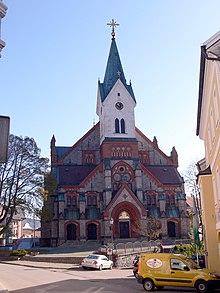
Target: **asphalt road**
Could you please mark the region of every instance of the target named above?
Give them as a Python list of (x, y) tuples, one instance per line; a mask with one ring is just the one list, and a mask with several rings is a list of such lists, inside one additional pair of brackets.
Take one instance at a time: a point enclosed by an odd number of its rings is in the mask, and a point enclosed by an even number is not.
[[(132, 273), (132, 269), (118, 269), (98, 271), (99, 270), (84, 270), (78, 266), (72, 267), (49, 267), (41, 268), (39, 267), (0, 263), (0, 282), (5, 289), (8, 289), (8, 292), (19, 293), (42, 293), (46, 292), (61, 293), (63, 292), (68, 293), (110, 293), (142, 293), (147, 292), (143, 289), (142, 285), (137, 283)], [(184, 293), (191, 292), (197, 292), (194, 289), (176, 288), (167, 287), (162, 290), (154, 290), (157, 292), (175, 293), (180, 292)], [(219, 290), (215, 292), (220, 292)]]

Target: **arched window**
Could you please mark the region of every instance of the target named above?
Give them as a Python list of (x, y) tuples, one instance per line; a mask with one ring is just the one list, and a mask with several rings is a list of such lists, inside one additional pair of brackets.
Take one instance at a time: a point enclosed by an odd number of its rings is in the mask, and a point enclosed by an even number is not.
[(117, 117), (115, 120), (115, 132), (118, 133), (119, 133), (119, 120)]
[(121, 133), (125, 133), (125, 122), (123, 118), (121, 120)]

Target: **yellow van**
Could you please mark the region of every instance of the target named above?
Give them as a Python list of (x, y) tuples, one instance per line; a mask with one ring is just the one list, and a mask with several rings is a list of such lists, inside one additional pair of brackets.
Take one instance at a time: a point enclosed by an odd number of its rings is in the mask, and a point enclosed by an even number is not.
[(211, 290), (212, 293), (215, 288), (220, 288), (220, 272), (213, 272), (207, 269), (201, 268), (194, 262), (186, 256), (177, 254), (163, 253), (147, 253), (145, 254), (141, 254), (139, 260), (137, 278), (138, 283), (143, 284), (143, 288), (147, 291), (153, 291), (156, 286), (157, 289), (161, 289), (165, 286), (182, 287), (195, 288), (198, 292), (202, 293), (207, 292)]

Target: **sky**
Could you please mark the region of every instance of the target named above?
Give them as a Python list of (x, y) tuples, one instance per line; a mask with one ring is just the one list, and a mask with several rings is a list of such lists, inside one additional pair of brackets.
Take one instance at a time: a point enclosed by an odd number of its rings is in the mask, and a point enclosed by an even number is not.
[(200, 55), (200, 46), (220, 29), (219, 13), (220, 0), (139, 0), (135, 1), (75, 0), (46, 0), (42, 1), (26, 0), (3, 0), (9, 9), (1, 24), (1, 37), (6, 43), (0, 62), (0, 79), (1, 83), (0, 100), (0, 115), (10, 116), (10, 131), (13, 135), (34, 137), (43, 157), (50, 157), (50, 140), (54, 134), (57, 146), (71, 146), (87, 132), (98, 120), (96, 113), (96, 105), (98, 80), (103, 81), (111, 40), (111, 28), (106, 24), (113, 19), (120, 25), (116, 28), (116, 41), (127, 82), (131, 80), (137, 103), (135, 111), (136, 126), (152, 141), (155, 135), (160, 149), (169, 156), (174, 145), (178, 153), (180, 171), (184, 170), (193, 160), (204, 158), (204, 148), (203, 143), (196, 134)]

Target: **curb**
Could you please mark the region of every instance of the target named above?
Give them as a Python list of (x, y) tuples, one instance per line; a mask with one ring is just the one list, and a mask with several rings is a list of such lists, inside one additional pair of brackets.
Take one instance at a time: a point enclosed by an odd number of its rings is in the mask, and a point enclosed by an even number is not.
[(0, 293), (8, 293), (8, 289), (4, 288), (2, 284), (0, 282)]

